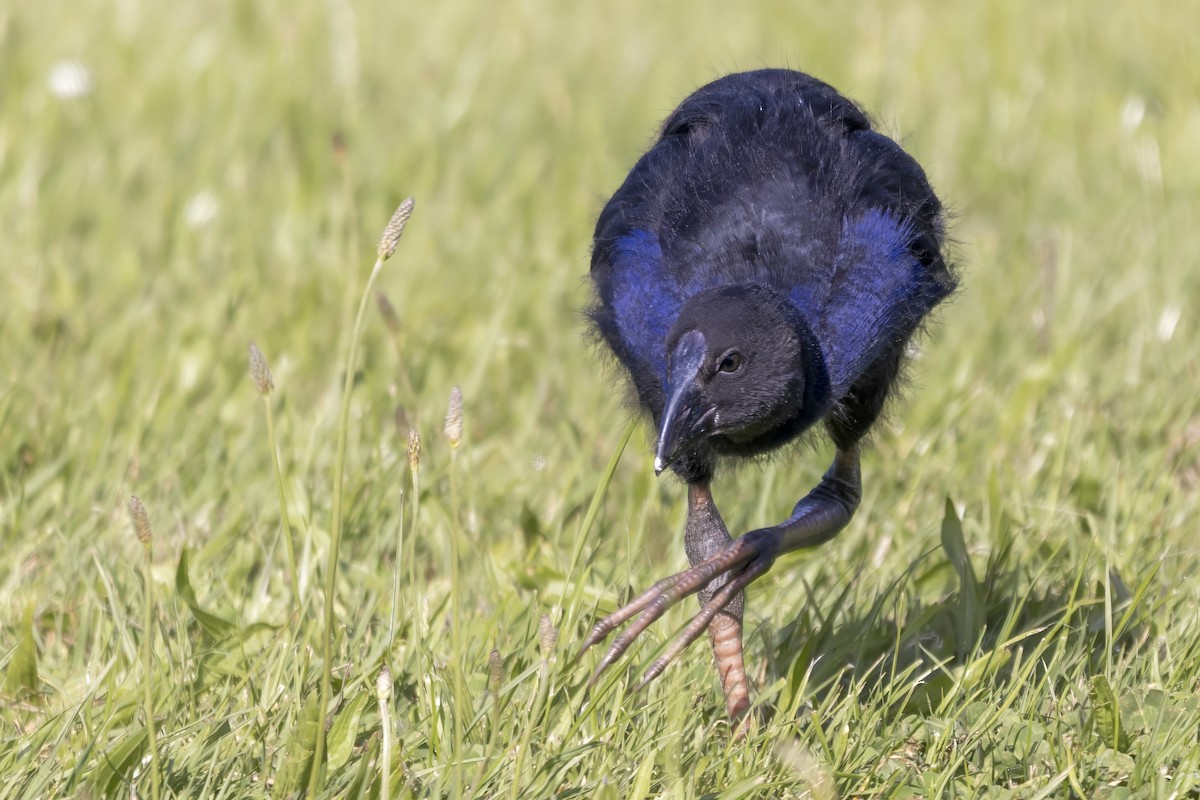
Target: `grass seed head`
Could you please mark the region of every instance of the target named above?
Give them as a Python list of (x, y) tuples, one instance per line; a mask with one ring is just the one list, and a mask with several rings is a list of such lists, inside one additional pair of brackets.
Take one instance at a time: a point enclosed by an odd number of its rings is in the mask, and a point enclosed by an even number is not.
[(419, 469), (421, 450), (421, 439), (419, 433), (414, 429), (410, 429), (408, 433), (408, 459), (411, 473), (416, 474)]
[(499, 691), (503, 678), (503, 660), (500, 652), (496, 649), (492, 649), (489, 655), (488, 664), (488, 690), (494, 694)]
[(380, 704), (385, 704), (390, 698), (392, 690), (392, 676), (389, 668), (385, 663), (382, 668), (377, 678), (376, 687), (376, 693)]
[(260, 395), (267, 397), (274, 389), (273, 377), (263, 353), (253, 341), (249, 343), (249, 354), (250, 374)]
[(140, 499), (136, 496), (131, 496), (129, 503), (129, 509), (131, 517), (138, 540), (148, 548), (152, 540), (152, 530), (145, 507)]
[(544, 657), (549, 657), (557, 646), (558, 638), (558, 631), (553, 624), (549, 615), (543, 614), (540, 619), (539, 624), (539, 643)]
[(464, 423), (463, 399), (460, 387), (454, 386), (451, 391), (444, 426), (444, 433), (452, 449), (457, 449), (462, 439)]
[(404, 230), (405, 226), (413, 211), (415, 203), (414, 198), (409, 197), (399, 205), (389, 221), (382, 234), (379, 242), (377, 251), (379, 259), (385, 261), (393, 255)]

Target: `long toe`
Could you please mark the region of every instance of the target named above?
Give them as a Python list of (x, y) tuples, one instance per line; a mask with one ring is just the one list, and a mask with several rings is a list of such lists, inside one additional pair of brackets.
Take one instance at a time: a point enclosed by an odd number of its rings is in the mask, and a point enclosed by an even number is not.
[[(660, 618), (679, 601), (707, 586), (714, 578), (727, 572), (735, 573), (735, 577), (722, 587), (685, 629), (662, 663), (662, 669), (683, 649), (702, 633), (714, 616), (728, 605), (741, 589), (768, 569), (770, 564), (756, 561), (761, 551), (754, 541), (739, 539), (711, 558), (689, 569), (660, 581), (629, 604), (598, 622), (579, 654), (603, 639), (618, 626), (638, 614), (636, 619), (620, 634), (597, 666), (589, 685), (593, 685), (607, 668), (622, 656), (643, 631)], [(654, 672), (647, 676), (647, 682), (662, 671)]]

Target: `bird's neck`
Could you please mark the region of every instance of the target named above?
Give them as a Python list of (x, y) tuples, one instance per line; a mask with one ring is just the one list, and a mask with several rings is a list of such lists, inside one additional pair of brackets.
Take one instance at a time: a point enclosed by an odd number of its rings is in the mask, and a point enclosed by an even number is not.
[(808, 410), (816, 414), (807, 424), (811, 424), (825, 415), (833, 400), (831, 396), (831, 385), (825, 358), (819, 341), (805, 319), (798, 314), (796, 329), (802, 345), (802, 365), (804, 380), (801, 405), (802, 415), (807, 416), (804, 412)]
[(780, 425), (777, 434), (783, 442), (791, 440), (820, 420), (827, 414), (832, 404), (831, 386), (825, 358), (818, 339), (805, 319), (797, 314), (796, 331), (801, 341), (800, 372), (804, 383), (796, 389), (797, 400), (793, 408), (794, 413)]

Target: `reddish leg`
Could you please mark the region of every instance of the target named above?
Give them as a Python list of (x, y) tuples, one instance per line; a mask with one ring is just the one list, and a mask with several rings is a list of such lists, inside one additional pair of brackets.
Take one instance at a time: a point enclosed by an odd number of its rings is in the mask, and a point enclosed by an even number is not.
[(830, 540), (848, 523), (858, 505), (861, 492), (858, 448), (839, 450), (832, 465), (818, 485), (796, 505), (790, 518), (778, 526), (752, 531), (732, 541), (714, 504), (707, 484), (689, 485), (689, 513), (684, 545), (692, 568), (659, 581), (630, 603), (599, 621), (582, 647), (580, 654), (630, 619), (637, 617), (615, 640), (593, 673), (592, 683), (625, 652), (637, 637), (676, 603), (691, 593), (700, 594), (701, 611), (688, 623), (643, 677), (642, 687), (660, 675), (676, 656), (708, 629), (712, 639), (715, 659), (725, 694), (727, 709), (732, 719), (739, 719), (750, 705), (743, 661), (742, 638), (743, 588), (769, 570), (778, 554), (815, 546)]

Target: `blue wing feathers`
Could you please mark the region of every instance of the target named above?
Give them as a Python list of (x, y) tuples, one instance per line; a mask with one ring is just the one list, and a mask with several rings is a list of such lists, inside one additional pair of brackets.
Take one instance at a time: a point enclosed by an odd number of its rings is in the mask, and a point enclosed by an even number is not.
[[(934, 274), (914, 256), (910, 245), (915, 234), (912, 225), (884, 209), (873, 209), (844, 221), (836, 257), (825, 276), (812, 269), (760, 274), (760, 279), (783, 291), (811, 324), (823, 350), (834, 396), (842, 394), (887, 349), (910, 335), (922, 318), (945, 297), (945, 290)], [(650, 369), (662, 384), (666, 381), (666, 351), (664, 345), (670, 326), (689, 295), (726, 280), (696, 272), (679, 283), (680, 272), (665, 270), (663, 248), (655, 233), (637, 228), (616, 239), (611, 250), (611, 307), (616, 327), (628, 351), (647, 361)], [(792, 278), (781, 286), (780, 275)]]
[[(834, 267), (824, 298), (809, 285), (793, 287), (788, 296), (807, 318), (816, 322), (814, 331), (824, 351), (832, 390), (835, 397), (847, 391), (858, 377), (884, 352), (907, 339), (926, 314), (945, 297), (945, 288), (936, 275), (914, 255), (911, 246), (915, 233), (911, 223), (899, 220), (886, 209), (871, 209), (857, 217), (845, 220)], [(819, 296), (820, 308), (812, 307)]]
[(661, 383), (666, 384), (667, 372), (665, 341), (671, 325), (678, 314), (683, 301), (683, 292), (667, 276), (662, 267), (663, 253), (657, 237), (647, 230), (633, 230), (617, 240), (612, 248), (611, 279), (613, 288), (612, 307), (619, 334), (631, 351), (646, 359)]

